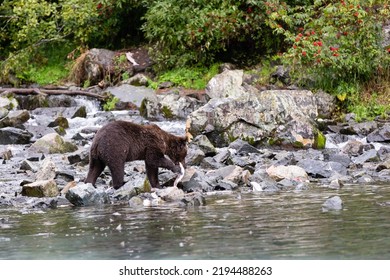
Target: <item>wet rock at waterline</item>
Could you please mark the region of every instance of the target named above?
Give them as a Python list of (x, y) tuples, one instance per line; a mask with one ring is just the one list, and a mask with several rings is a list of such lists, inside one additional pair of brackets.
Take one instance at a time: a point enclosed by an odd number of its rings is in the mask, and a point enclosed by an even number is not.
[(89, 183), (87, 184), (83, 183), (79, 183), (74, 187), (70, 188), (65, 195), (66, 199), (71, 203), (76, 206), (82, 206), (97, 205), (106, 204), (110, 202), (110, 198), (108, 194), (105, 189), (101, 188), (96, 188)]
[(343, 208), (343, 203), (342, 199), (338, 196), (333, 196), (325, 201), (322, 206), (322, 211), (325, 212), (331, 211), (334, 210), (342, 210)]

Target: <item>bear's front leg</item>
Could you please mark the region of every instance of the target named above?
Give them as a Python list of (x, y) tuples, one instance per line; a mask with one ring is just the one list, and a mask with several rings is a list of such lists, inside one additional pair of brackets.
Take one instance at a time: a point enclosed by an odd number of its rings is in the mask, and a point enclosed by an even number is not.
[(145, 156), (145, 164), (150, 166), (151, 167), (159, 167), (164, 168), (170, 170), (175, 173), (181, 173), (181, 169), (179, 165), (175, 165), (169, 158), (162, 153), (155, 150), (148, 150)]
[(153, 188), (160, 188), (158, 177), (158, 167), (153, 166), (149, 164), (145, 163), (147, 177), (150, 183), (152, 189)]

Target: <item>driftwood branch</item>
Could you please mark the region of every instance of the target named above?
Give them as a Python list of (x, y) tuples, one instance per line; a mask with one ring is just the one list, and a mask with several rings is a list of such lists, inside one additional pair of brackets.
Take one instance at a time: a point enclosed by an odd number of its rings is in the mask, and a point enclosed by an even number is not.
[(101, 95), (81, 90), (74, 90), (58, 89), (54, 89), (32, 88), (0, 88), (0, 93), (10, 93), (26, 95), (31, 94), (38, 94), (57, 95), (61, 95), (61, 94), (74, 96), (78, 95), (85, 96), (97, 99), (103, 101), (108, 97)]

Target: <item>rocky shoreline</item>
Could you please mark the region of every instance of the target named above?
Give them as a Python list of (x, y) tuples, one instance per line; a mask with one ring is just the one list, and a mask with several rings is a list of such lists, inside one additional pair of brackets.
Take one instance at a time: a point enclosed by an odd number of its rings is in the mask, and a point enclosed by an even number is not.
[[(212, 79), (204, 93), (189, 93), (179, 89), (171, 89), (158, 93), (146, 87), (123, 84), (108, 90), (120, 99), (117, 110), (110, 112), (102, 111), (100, 102), (90, 97), (23, 95), (3, 95), (0, 99), (0, 177), (0, 207), (12, 207), (24, 211), (59, 207), (97, 205), (108, 203), (124, 203), (134, 208), (155, 206), (180, 207), (192, 207), (206, 204), (209, 194), (250, 192), (259, 193), (286, 191), (308, 191), (312, 188), (323, 187), (337, 190), (345, 184), (367, 184), (388, 183), (390, 179), (390, 123), (380, 120), (356, 123), (351, 115), (346, 116), (345, 122), (339, 123), (331, 119), (335, 106), (334, 98), (324, 93), (315, 93), (294, 89), (258, 89), (250, 84), (251, 79), (240, 70), (227, 70)], [(163, 189), (151, 190), (145, 179), (144, 162), (134, 162), (126, 164), (125, 186), (115, 191), (109, 187), (111, 178), (107, 170), (98, 180), (96, 188), (82, 182), (88, 170), (88, 152), (94, 135), (101, 126), (115, 118), (140, 123), (152, 121), (175, 134), (184, 134), (186, 130), (192, 134), (193, 140), (189, 145), (186, 173), (178, 188), (172, 187), (176, 175), (169, 171), (160, 170), (160, 178)], [(95, 88), (92, 92), (99, 94), (104, 92)], [(339, 209), (337, 202), (333, 209)]]

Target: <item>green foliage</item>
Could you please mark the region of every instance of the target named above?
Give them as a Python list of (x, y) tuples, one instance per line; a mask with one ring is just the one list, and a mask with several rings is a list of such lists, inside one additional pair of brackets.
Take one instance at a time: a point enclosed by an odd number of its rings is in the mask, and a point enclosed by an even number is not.
[(26, 70), (24, 79), (41, 85), (54, 84), (59, 82), (65, 79), (68, 75), (69, 70), (68, 64), (69, 62), (66, 58), (67, 54), (71, 51), (73, 47), (69, 45), (61, 45), (52, 43), (39, 49), (31, 60)]
[(177, 68), (167, 71), (166, 71), (159, 75), (158, 79), (158, 83), (167, 82), (172, 82), (176, 86), (187, 88), (196, 89), (204, 89), (210, 79), (218, 73), (218, 64), (213, 64), (210, 68), (204, 67), (187, 67)]
[(264, 23), (263, 1), (215, 0), (204, 1), (180, 0), (161, 0), (154, 1), (145, 14), (143, 29), (146, 38), (154, 43), (153, 55), (159, 66), (164, 69), (199, 63), (206, 64), (212, 62), (218, 54), (222, 53), (234, 46), (241, 46), (244, 41), (246, 50), (258, 48), (262, 42)]
[(377, 102), (377, 96), (374, 94), (367, 103), (358, 96), (354, 101), (349, 103), (347, 110), (355, 114), (355, 120), (358, 122), (364, 121), (371, 120), (375, 119), (376, 117), (380, 117), (384, 119), (388, 118), (388, 114), (390, 111), (390, 104), (381, 104)]
[(115, 109), (116, 108), (116, 104), (120, 101), (118, 97), (111, 95), (107, 100), (103, 106), (103, 109), (106, 111), (111, 111)]
[[(10, 76), (14, 76), (21, 81), (31, 81), (30, 79), (36, 79), (41, 82), (39, 77), (35, 75), (35, 66), (45, 65), (44, 61), (40, 64), (39, 59), (43, 57), (42, 52), (47, 45), (52, 45), (55, 43), (60, 43), (62, 47), (70, 40), (79, 46), (86, 44), (91, 33), (98, 32), (98, 27), (94, 22), (98, 14), (95, 8), (95, 4), (93, 0), (60, 0), (56, 1), (34, 0), (5, 0), (0, 7), (0, 28), (1, 32), (0, 41), (4, 58), (5, 58), (0, 65), (0, 71), (3, 82), (9, 82)], [(57, 70), (57, 74), (62, 77), (62, 70)], [(61, 53), (60, 49), (57, 53)], [(43, 82), (47, 82), (45, 78)]]

